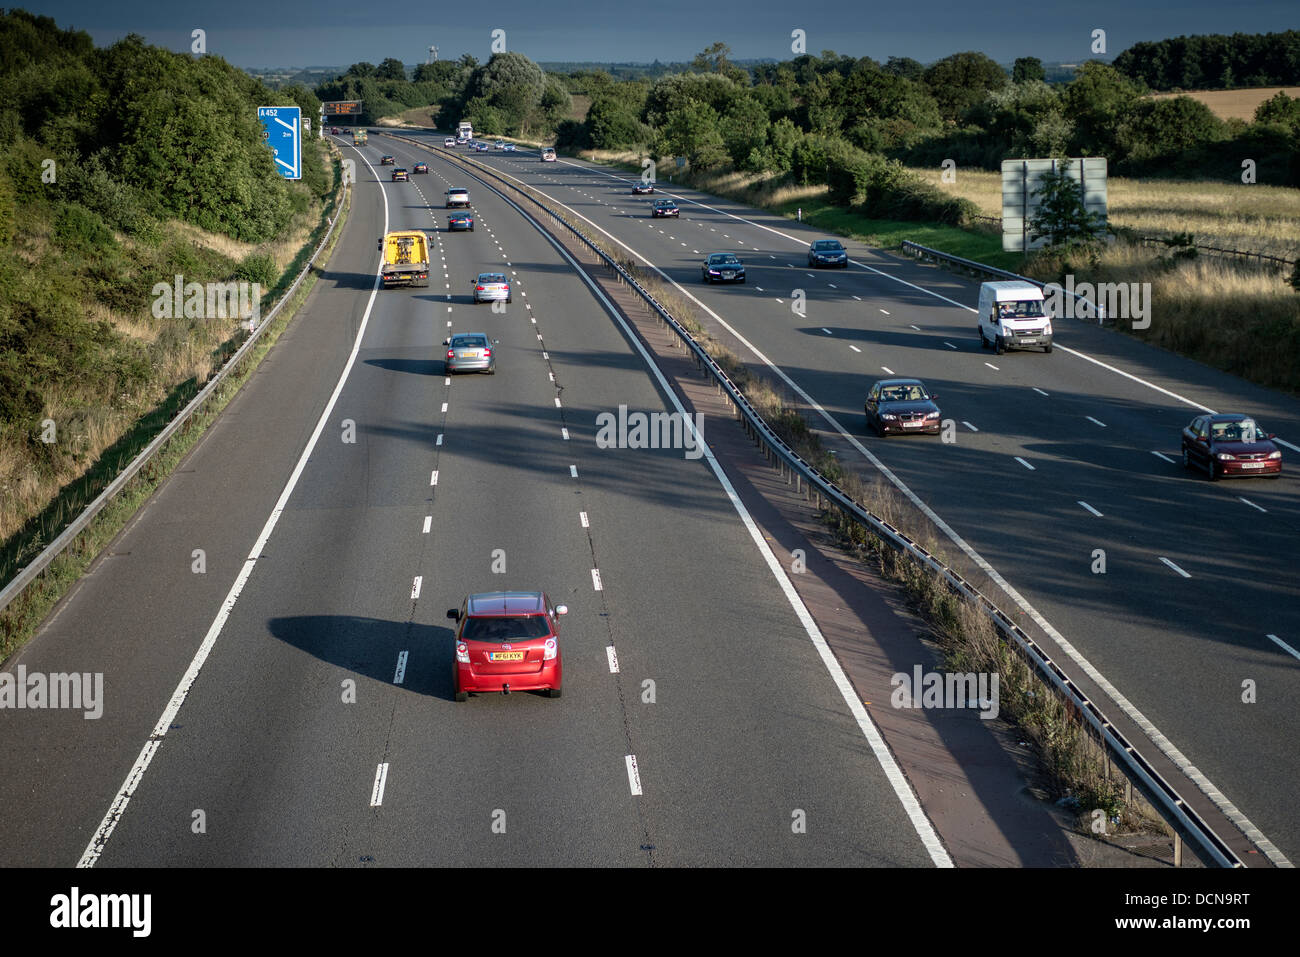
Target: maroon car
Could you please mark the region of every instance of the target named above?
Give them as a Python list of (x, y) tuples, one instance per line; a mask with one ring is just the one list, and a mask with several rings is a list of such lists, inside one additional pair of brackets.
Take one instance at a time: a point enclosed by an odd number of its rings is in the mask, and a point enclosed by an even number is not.
[(1184, 468), (1195, 466), (1205, 469), (1212, 481), (1223, 477), (1263, 475), (1275, 478), (1281, 474), (1281, 452), (1271, 440), (1274, 434), (1264, 432), (1252, 418), (1246, 415), (1225, 413), (1197, 416), (1182, 432), (1182, 457)]
[(453, 691), (456, 702), (466, 701), (470, 693), (509, 693), (513, 691), (545, 691), (552, 698), (560, 698), (563, 678), (562, 661), (559, 645), (559, 618), (569, 611), (565, 605), (553, 605), (543, 592), (491, 592), (470, 595), (461, 607), (449, 609), (446, 616), (458, 622), (453, 665)]

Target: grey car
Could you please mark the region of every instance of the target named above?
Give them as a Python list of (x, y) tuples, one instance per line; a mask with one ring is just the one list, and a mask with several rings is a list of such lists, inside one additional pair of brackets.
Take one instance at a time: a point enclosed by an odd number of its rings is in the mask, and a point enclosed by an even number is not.
[(847, 252), (839, 240), (816, 240), (811, 244), (808, 254), (808, 263), (809, 267), (826, 266), (837, 266), (841, 268), (847, 268), (848, 263)]
[(443, 341), (446, 347), (445, 370), (447, 374), (470, 371), (495, 373), (495, 357), (493, 346), (499, 343), (499, 340), (491, 340), (483, 333), (460, 333)]
[(473, 288), (473, 299), (474, 305), (482, 302), (499, 301), (512, 302), (511, 285), (506, 275), (502, 273), (490, 273), (486, 272), (478, 275), (474, 281)]

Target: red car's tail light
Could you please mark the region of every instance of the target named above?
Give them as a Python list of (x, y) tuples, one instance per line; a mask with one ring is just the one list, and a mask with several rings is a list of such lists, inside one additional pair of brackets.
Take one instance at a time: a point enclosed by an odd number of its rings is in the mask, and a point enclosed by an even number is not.
[(554, 637), (546, 639), (544, 646), (544, 660), (552, 660), (556, 658), (558, 654), (558, 644)]
[(456, 660), (461, 663), (469, 663), (470, 661), (468, 649), (468, 645), (463, 641), (457, 643), (456, 650)]

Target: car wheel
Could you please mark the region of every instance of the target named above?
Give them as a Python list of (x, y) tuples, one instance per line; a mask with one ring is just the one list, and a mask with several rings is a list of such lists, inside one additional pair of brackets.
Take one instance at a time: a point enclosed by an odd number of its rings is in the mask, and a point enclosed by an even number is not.
[(466, 702), (468, 699), (468, 692), (461, 691), (458, 686), (458, 675), (457, 670), (453, 664), (452, 674), (453, 694), (455, 702)]
[(1190, 469), (1192, 464), (1188, 448), (1184, 445), (1182, 449), (1182, 464), (1185, 469)]
[(739, 281), (740, 284), (745, 284), (746, 280), (745, 277), (741, 277)]
[(1210, 481), (1213, 482), (1218, 481), (1220, 475), (1212, 456), (1208, 463), (1208, 476)]
[(994, 346), (996, 355), (1000, 355), (1005, 354), (1006, 348), (1002, 337), (995, 337), (995, 342)]
[(547, 694), (549, 698), (554, 699), (560, 698), (562, 695), (562, 688), (552, 688), (547, 690)]
[(1052, 352), (1053, 346), (1049, 344), (1044, 347), (1044, 353), (1049, 354)]
[(508, 296), (506, 301), (508, 305), (512, 303), (512, 297)]
[(472, 224), (469, 228), (469, 231), (474, 231), (474, 227)]
[(977, 333), (979, 337), (982, 350), (986, 350), (990, 347), (988, 341), (983, 333), (982, 328), (977, 328)]

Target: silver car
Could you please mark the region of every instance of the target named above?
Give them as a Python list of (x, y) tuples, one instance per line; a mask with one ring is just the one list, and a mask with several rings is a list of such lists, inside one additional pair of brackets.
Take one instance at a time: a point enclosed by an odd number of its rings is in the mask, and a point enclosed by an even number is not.
[(473, 283), (473, 301), (476, 305), (481, 302), (502, 301), (512, 303), (511, 285), (507, 277), (501, 273), (485, 273), (478, 274)]
[(472, 371), (495, 374), (495, 358), (493, 346), (499, 344), (499, 340), (490, 340), (484, 333), (463, 333), (454, 335), (443, 342), (446, 347), (445, 370), (447, 374)]

